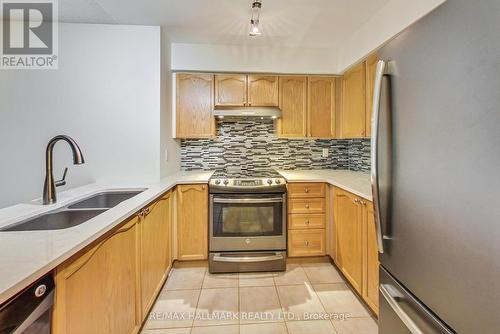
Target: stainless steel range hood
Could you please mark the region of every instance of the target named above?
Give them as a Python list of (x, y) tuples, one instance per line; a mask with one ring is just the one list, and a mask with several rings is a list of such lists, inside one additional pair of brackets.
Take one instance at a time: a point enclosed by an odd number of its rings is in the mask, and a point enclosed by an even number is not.
[(213, 111), (213, 115), (219, 118), (232, 117), (263, 117), (276, 119), (282, 117), (282, 111), (277, 107), (218, 107)]

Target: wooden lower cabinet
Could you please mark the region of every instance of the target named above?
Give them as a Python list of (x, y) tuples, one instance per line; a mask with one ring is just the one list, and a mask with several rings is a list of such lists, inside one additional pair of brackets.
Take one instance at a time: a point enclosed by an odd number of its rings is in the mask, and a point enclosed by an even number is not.
[(320, 256), (325, 255), (326, 250), (325, 237), (325, 229), (305, 229), (303, 230), (289, 230), (288, 239), (288, 254), (290, 257), (311, 256)]
[(170, 265), (172, 261), (171, 252), (171, 242), (170, 238), (171, 232), (171, 191), (162, 197), (162, 198), (146, 208), (147, 211), (139, 222), (140, 247), (141, 303), (142, 318), (144, 318), (153, 304), (160, 289), (167, 276)]
[(337, 189), (335, 192), (335, 197), (334, 201), (335, 205), (335, 219), (337, 243), (336, 262), (339, 268), (355, 289), (361, 294), (362, 290), (362, 229), (362, 206), (357, 196), (343, 190)]
[(54, 310), (53, 333), (58, 334), (84, 334), (137, 333), (140, 327), (139, 309), (136, 299), (138, 277), (137, 272), (137, 225), (138, 219), (134, 218), (84, 253), (83, 255), (58, 267), (55, 278), (56, 290)]
[(137, 333), (148, 313), (166, 278), (172, 262), (171, 241), (171, 190), (151, 204), (121, 226), (58, 267), (55, 276), (56, 291), (53, 318), (53, 333), (58, 334), (120, 334)]
[(379, 298), (379, 270), (378, 249), (375, 223), (374, 218), (373, 203), (363, 200), (362, 199), (363, 207), (363, 225), (362, 229), (363, 251), (363, 283), (362, 296), (365, 301), (378, 316)]
[(334, 228), (336, 251), (332, 258), (344, 275), (361, 296), (368, 306), (378, 315), (379, 264), (375, 222), (372, 202), (366, 200), (346, 191), (336, 188), (334, 190)]
[(208, 255), (208, 189), (207, 185), (201, 184), (191, 184), (189, 185), (181, 185), (177, 186), (177, 255), (178, 260), (202, 260), (207, 259)]

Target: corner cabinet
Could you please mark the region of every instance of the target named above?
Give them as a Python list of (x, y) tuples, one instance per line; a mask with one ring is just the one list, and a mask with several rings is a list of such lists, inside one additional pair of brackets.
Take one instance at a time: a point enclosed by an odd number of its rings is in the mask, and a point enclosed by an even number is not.
[(138, 277), (137, 248), (137, 226), (138, 218), (134, 218), (99, 242), (73, 261), (64, 264), (57, 268), (55, 277), (56, 293), (54, 312), (53, 333), (57, 334), (120, 333), (137, 333), (141, 325), (139, 308), (136, 299)]
[(204, 184), (191, 184), (189, 185), (181, 185), (177, 186), (177, 249), (178, 253), (177, 256), (179, 260), (203, 260), (208, 258), (208, 187)]
[(176, 78), (176, 138), (206, 138), (215, 136), (216, 129), (213, 115), (214, 101), (214, 77), (212, 74), (192, 73), (177, 73)]

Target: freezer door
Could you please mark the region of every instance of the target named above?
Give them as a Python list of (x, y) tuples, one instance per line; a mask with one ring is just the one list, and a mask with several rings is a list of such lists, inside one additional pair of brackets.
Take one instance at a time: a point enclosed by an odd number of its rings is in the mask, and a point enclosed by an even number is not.
[(418, 301), (385, 270), (381, 266), (380, 271), (380, 304), (379, 333), (386, 334), (452, 334), (453, 332), (446, 327), (439, 319), (432, 314)]
[[(457, 333), (498, 334), (500, 327), (500, 260), (500, 37), (500, 0), (449, 0), (386, 45), (378, 54), (381, 59), (391, 61), (390, 94), (381, 94), (381, 98), (390, 98), (390, 103), (381, 103), (381, 122), (379, 132), (391, 134), (391, 146), (381, 143), (378, 164), (381, 172), (390, 169), (391, 179), (380, 185), (382, 231), (385, 237), (383, 251), (380, 255), (381, 264), (415, 296)], [(383, 152), (389, 147), (391, 153)]]

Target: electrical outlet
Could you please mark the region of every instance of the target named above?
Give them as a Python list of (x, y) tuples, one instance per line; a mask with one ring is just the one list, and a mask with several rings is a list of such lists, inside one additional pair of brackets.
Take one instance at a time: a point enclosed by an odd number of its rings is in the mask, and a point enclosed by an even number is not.
[(323, 148), (322, 152), (322, 156), (323, 158), (327, 158), (329, 154), (329, 152), (328, 148)]

